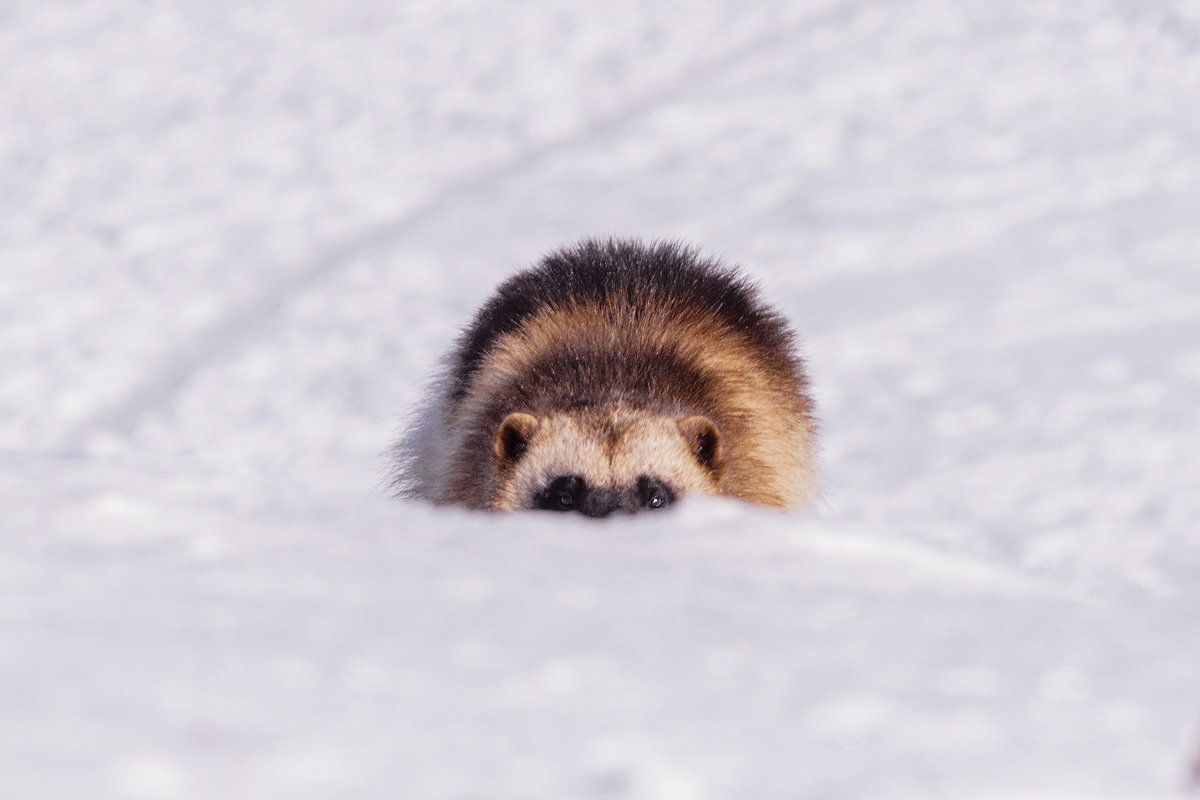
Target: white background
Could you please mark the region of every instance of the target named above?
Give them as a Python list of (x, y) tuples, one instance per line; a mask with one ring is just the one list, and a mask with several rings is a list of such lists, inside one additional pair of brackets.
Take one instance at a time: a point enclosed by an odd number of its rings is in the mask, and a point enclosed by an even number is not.
[[(420, 798), (425, 799), (1182, 798), (1200, 738), (1200, 5), (1186, 0), (611, 2), (15, 2), (0, 7), (0, 787), (4, 798)], [(587, 234), (683, 238), (745, 267), (802, 333), (821, 419), (823, 504), (814, 513), (783, 515), (715, 501), (686, 503), (664, 518), (599, 522), (532, 515), (501, 518), (408, 505), (385, 497), (382, 456), (458, 329), (498, 282), (547, 251)]]

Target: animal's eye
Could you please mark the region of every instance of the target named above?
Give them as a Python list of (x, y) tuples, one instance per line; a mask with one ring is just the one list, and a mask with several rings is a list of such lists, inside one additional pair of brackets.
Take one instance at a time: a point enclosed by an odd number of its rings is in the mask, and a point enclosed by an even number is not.
[(553, 480), (533, 498), (533, 507), (537, 509), (559, 511), (573, 511), (578, 508), (586, 492), (586, 484), (580, 476), (562, 476)]
[(671, 488), (660, 480), (646, 476), (641, 476), (638, 480), (638, 493), (642, 506), (648, 509), (654, 510), (666, 508), (674, 501), (675, 495)]

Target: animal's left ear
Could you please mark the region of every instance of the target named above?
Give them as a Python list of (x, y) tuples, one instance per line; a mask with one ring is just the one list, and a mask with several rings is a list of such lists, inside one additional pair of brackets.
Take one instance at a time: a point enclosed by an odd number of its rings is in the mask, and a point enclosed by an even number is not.
[(700, 416), (693, 416), (676, 422), (681, 433), (699, 463), (709, 471), (716, 472), (720, 467), (723, 461), (723, 448), (720, 434), (712, 421), (706, 417)]

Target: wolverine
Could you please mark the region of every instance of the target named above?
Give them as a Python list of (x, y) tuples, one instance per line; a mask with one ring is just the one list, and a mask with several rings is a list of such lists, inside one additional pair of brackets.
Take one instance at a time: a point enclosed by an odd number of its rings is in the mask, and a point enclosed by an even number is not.
[(812, 504), (816, 491), (814, 413), (803, 363), (796, 351), (794, 334), (784, 318), (760, 300), (757, 289), (741, 272), (680, 243), (590, 239), (553, 253), (501, 285), (458, 338), (430, 403), (394, 449), (394, 486), (401, 495), (476, 509), (543, 509), (603, 517), (612, 513), (664, 509), (689, 493), (724, 496), (787, 510)]

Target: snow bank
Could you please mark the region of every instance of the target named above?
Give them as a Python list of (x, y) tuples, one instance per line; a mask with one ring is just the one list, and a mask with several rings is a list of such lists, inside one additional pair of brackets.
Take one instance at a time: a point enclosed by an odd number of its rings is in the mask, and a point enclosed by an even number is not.
[[(903, 3), (530, 3), (173, 5), (98, 1), (13, 5), (0, 25), (0, 198), (0, 658), (0, 784), (6, 797), (820, 798), (1180, 798), (1200, 736), (1200, 308), (1199, 15), (1189, 2)], [(684, 237), (745, 266), (803, 333), (823, 425), (824, 504), (812, 514), (785, 516), (715, 501), (686, 503), (665, 518), (597, 524), (554, 517), (493, 518), (391, 502), (379, 488), (383, 452), (459, 324), (510, 270), (581, 234)]]

